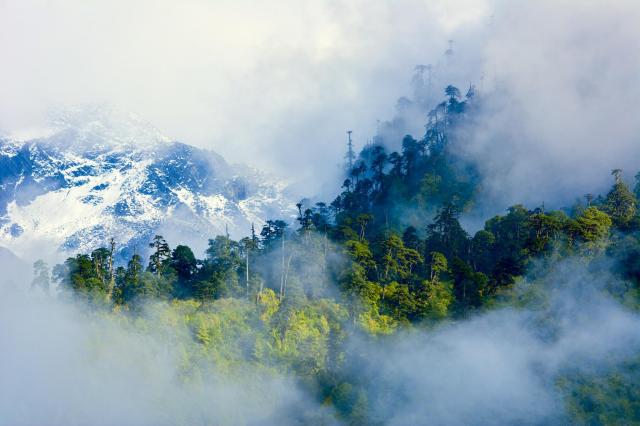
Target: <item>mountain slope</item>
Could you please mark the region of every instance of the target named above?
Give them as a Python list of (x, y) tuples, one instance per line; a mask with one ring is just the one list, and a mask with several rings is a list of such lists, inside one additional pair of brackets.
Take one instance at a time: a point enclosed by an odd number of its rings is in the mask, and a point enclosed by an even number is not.
[(259, 227), (266, 218), (291, 215), (293, 204), (286, 194), (285, 184), (249, 168), (229, 165), (218, 154), (177, 142), (172, 142), (152, 127), (133, 116), (101, 108), (91, 108), (67, 112), (55, 119), (44, 135), (36, 138), (6, 137), (0, 140), (0, 244), (23, 256), (45, 251), (47, 256), (57, 251), (67, 254), (79, 251), (88, 251), (105, 244), (112, 236), (119, 243), (121, 257), (129, 256), (132, 251), (144, 252), (150, 237), (160, 231), (176, 244), (228, 232), (235, 237), (248, 234), (252, 222)]

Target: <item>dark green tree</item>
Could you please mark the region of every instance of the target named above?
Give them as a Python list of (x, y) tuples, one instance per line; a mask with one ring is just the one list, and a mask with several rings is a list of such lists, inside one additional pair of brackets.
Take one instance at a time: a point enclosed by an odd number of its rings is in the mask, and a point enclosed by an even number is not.
[(427, 227), (427, 234), (426, 247), (429, 252), (434, 251), (441, 252), (449, 259), (456, 257), (466, 257), (469, 249), (469, 239), (467, 234), (461, 226), (458, 220), (460, 212), (459, 208), (452, 203), (447, 203), (439, 210), (434, 219), (434, 222)]
[(625, 227), (634, 217), (636, 213), (636, 198), (624, 182), (622, 178), (622, 170), (616, 169), (612, 171), (615, 181), (613, 186), (606, 198), (605, 204), (607, 213), (609, 214), (614, 224), (619, 227)]
[(169, 246), (164, 238), (160, 235), (155, 235), (149, 246), (152, 250), (149, 260), (147, 270), (152, 273), (158, 276), (162, 274), (163, 270), (167, 267), (171, 257), (171, 252)]
[(176, 288), (178, 296), (184, 297), (194, 294), (195, 290), (193, 279), (197, 271), (198, 263), (190, 247), (183, 245), (178, 245), (172, 252), (170, 263), (171, 268), (174, 270), (177, 276), (177, 286)]
[(452, 261), (451, 270), (454, 282), (454, 293), (457, 311), (464, 315), (470, 309), (479, 308), (482, 304), (484, 294), (488, 283), (488, 279), (486, 275), (480, 272), (474, 272), (468, 264), (459, 258), (457, 258)]

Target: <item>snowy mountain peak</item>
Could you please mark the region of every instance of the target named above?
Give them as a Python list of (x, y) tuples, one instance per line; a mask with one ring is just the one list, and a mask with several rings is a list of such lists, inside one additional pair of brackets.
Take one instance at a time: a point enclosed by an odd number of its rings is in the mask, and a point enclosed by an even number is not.
[(122, 111), (109, 106), (101, 105), (86, 105), (79, 107), (70, 107), (49, 112), (47, 122), (33, 127), (15, 130), (4, 136), (4, 141), (9, 142), (15, 147), (19, 147), (26, 143), (39, 141), (71, 151), (95, 151), (118, 148), (133, 148), (172, 142), (171, 139), (162, 133), (150, 123), (133, 113)]
[(102, 105), (93, 105), (81, 107), (65, 109), (52, 114), (51, 125), (63, 135), (62, 141), (67, 142), (71, 139), (80, 146), (96, 148), (102, 146), (112, 147), (117, 146), (124, 147), (153, 145), (160, 143), (167, 143), (172, 141), (151, 124), (145, 121), (133, 113), (120, 111), (114, 108)]
[[(284, 183), (248, 168), (229, 165), (216, 153), (177, 142), (172, 142), (152, 126), (132, 114), (121, 113), (104, 107), (95, 107), (64, 111), (55, 117), (48, 132), (34, 139), (0, 138), (0, 243), (23, 257), (65, 255), (79, 251), (89, 251), (105, 244), (113, 236), (120, 244), (122, 257), (127, 256), (133, 251), (145, 252), (148, 240), (156, 233), (161, 233), (174, 243), (198, 241), (229, 231), (234, 236), (246, 236), (253, 222), (259, 227), (267, 218), (292, 216), (294, 203), (286, 195)], [(44, 247), (50, 252), (38, 255), (33, 252), (42, 253)]]

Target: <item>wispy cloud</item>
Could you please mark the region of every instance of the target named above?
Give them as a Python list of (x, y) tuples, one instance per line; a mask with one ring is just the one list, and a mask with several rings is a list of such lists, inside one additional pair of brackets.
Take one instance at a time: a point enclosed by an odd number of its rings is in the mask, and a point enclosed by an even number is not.
[(353, 129), (358, 145), (374, 134), (376, 120), (391, 117), (396, 98), (408, 91), (413, 65), (441, 55), (452, 32), (478, 21), (487, 14), (487, 3), (467, 0), (447, 1), (404, 0), (375, 2), (355, 1), (304, 2), (289, 0), (274, 2), (226, 1), (159, 1), (139, 0), (122, 2), (26, 0), (0, 2), (0, 52), (4, 65), (0, 71), (0, 128), (9, 129), (32, 125), (42, 110), (60, 105), (103, 101), (138, 113), (174, 138), (216, 150), (233, 161), (240, 161), (297, 175), (301, 178), (336, 172), (333, 166), (341, 160), (347, 127)]

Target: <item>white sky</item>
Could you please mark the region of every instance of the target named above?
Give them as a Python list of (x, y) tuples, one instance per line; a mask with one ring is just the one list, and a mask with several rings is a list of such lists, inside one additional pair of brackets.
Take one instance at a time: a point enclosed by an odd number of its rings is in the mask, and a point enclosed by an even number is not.
[[(450, 38), (455, 40), (456, 64), (451, 80), (463, 90), (482, 76), (485, 93), (496, 89), (486, 115), (464, 148), (481, 165), (489, 193), (500, 199), (497, 210), (512, 202), (564, 202), (585, 192), (607, 191), (610, 169), (622, 167), (628, 180), (640, 169), (640, 116), (636, 109), (640, 94), (640, 0), (547, 0), (525, 1), (495, 0), (329, 0), (322, 1), (174, 0), (0, 0), (0, 132), (39, 125), (44, 110), (67, 105), (102, 103), (139, 114), (174, 139), (218, 151), (230, 161), (248, 163), (306, 183), (305, 193), (313, 196), (322, 183), (334, 176), (343, 157), (347, 129), (352, 129), (358, 147), (375, 133), (376, 121), (393, 118), (397, 97), (410, 94), (410, 81), (415, 65), (439, 62)], [(420, 131), (422, 121), (412, 126)]]
[(236, 0), (137, 0), (115, 1), (74, 0), (0, 0), (0, 129), (11, 131), (36, 125), (46, 109), (99, 101), (140, 114), (172, 138), (215, 150), (233, 162), (243, 162), (303, 177), (314, 176), (342, 160), (346, 128), (352, 128), (359, 145), (374, 134), (376, 120), (391, 118), (396, 98), (407, 93), (413, 67), (442, 54), (452, 33), (487, 16), (487, 4), (481, 0), (396, 0), (258, 1)]

